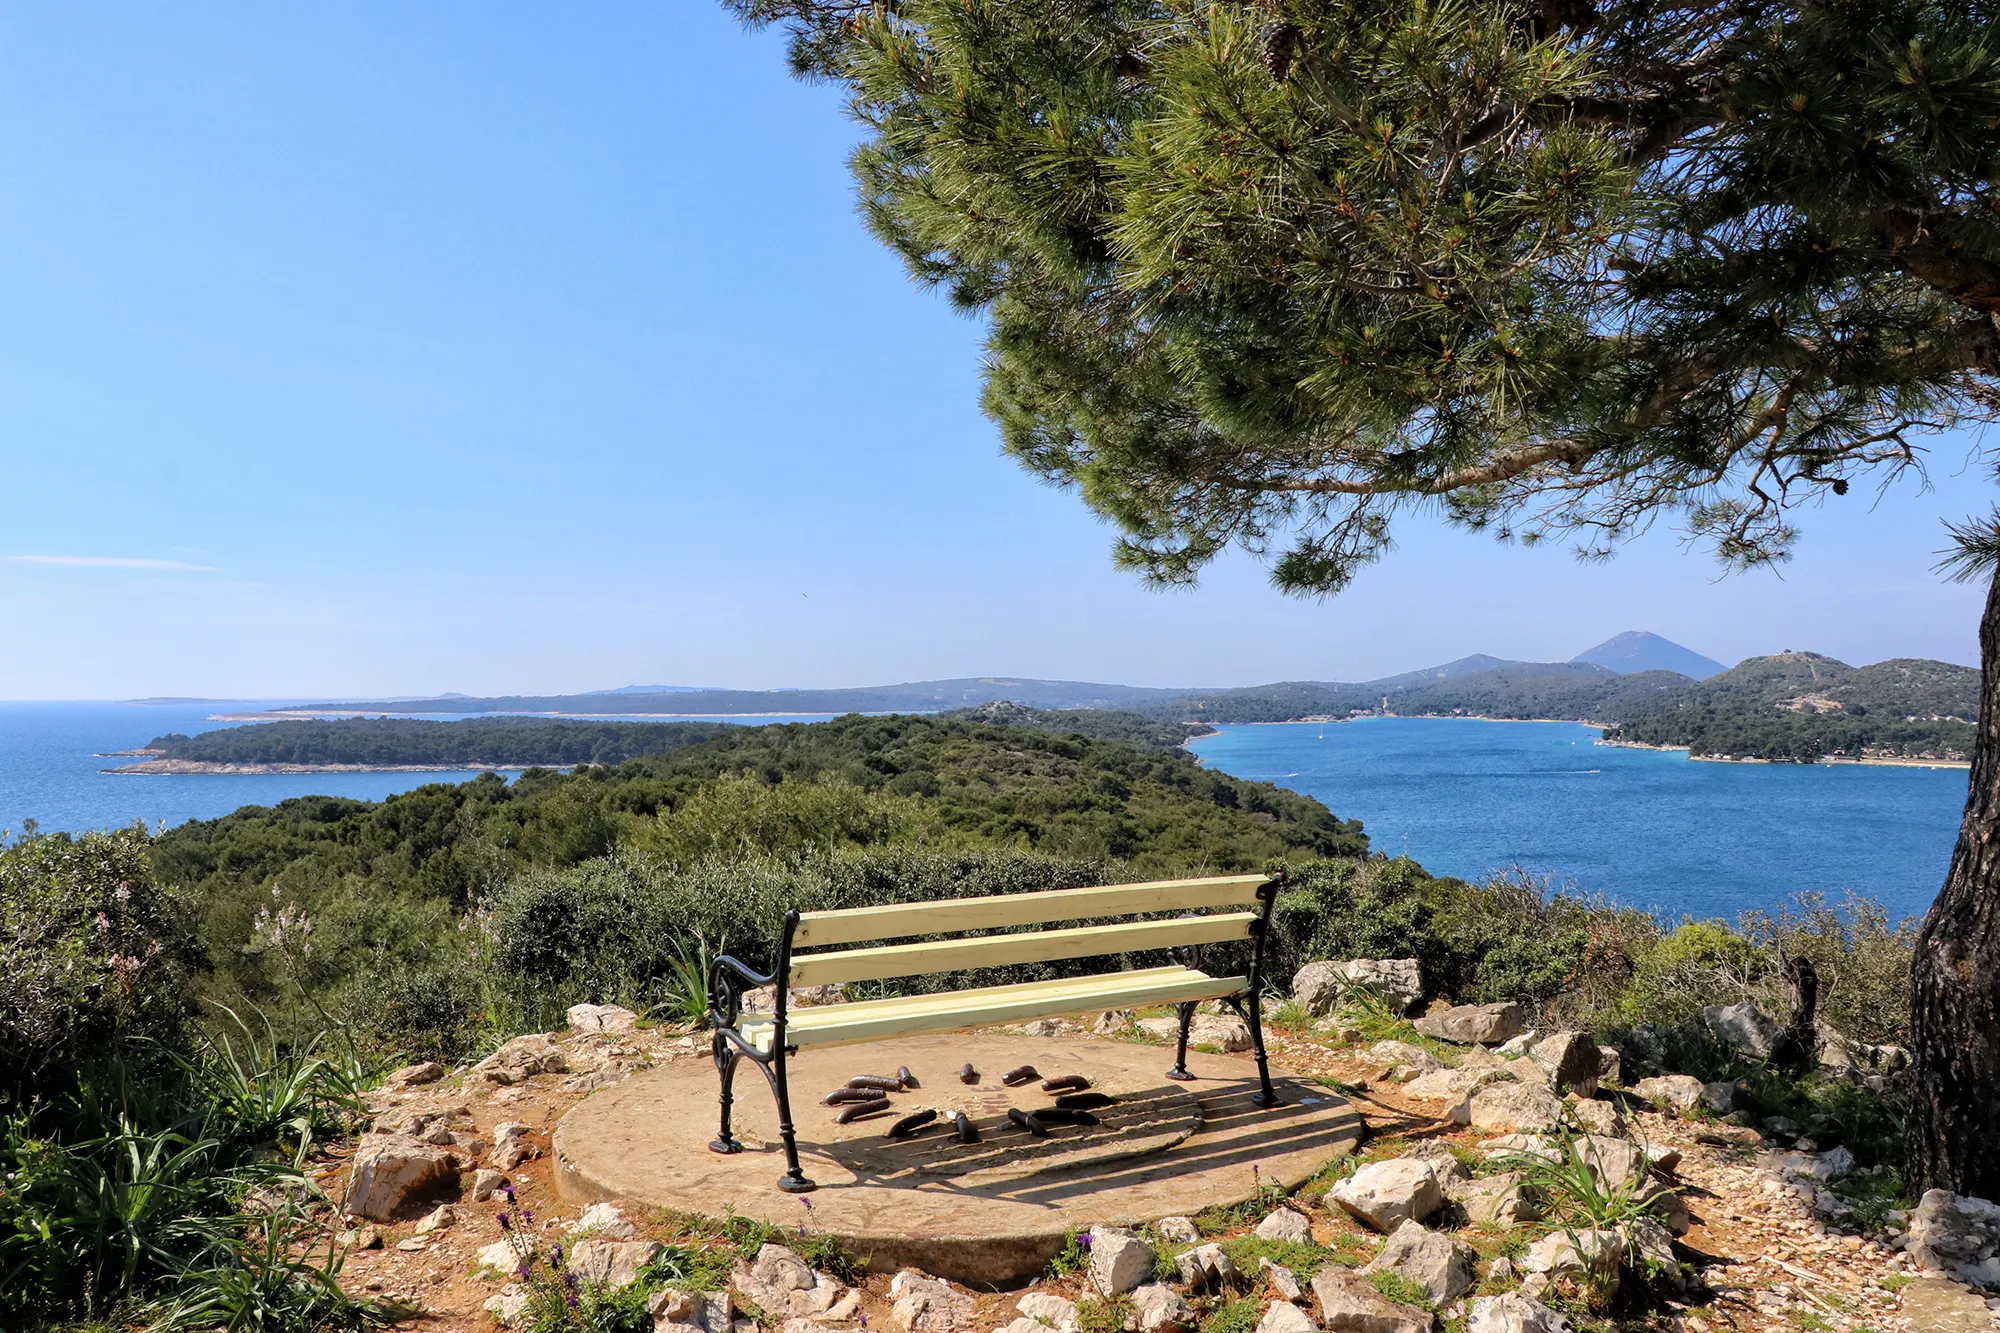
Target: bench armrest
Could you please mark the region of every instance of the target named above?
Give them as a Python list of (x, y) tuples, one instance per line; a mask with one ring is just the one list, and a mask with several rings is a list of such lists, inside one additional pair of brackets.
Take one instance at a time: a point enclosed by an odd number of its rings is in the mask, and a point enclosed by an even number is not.
[(754, 986), (770, 985), (776, 978), (775, 974), (759, 973), (733, 956), (719, 955), (712, 960), (708, 978), (708, 992), (712, 1028), (718, 1031), (734, 1028), (741, 1013), (741, 987), (730, 973)]

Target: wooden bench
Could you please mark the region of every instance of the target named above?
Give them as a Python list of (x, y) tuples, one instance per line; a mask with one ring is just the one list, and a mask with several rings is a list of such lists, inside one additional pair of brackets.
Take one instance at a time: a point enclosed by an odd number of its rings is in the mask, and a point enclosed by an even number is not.
[[(1223, 1000), (1245, 1017), (1261, 1084), (1255, 1104), (1276, 1106), (1261, 1030), (1260, 991), (1269, 920), (1283, 878), (1258, 874), (1199, 878), (800, 913), (793, 909), (784, 918), (776, 966), (766, 975), (727, 955), (715, 959), (709, 979), (713, 1053), (720, 1077), (720, 1131), (710, 1150), (726, 1154), (743, 1150), (730, 1128), (736, 1066), (746, 1058), (763, 1070), (776, 1098), (787, 1169), (777, 1184), (790, 1193), (814, 1189), (801, 1170), (787, 1084), (786, 1059), (801, 1049), (1148, 1005), (1177, 1005), (1180, 1021), (1176, 1062), (1167, 1077), (1185, 1081), (1189, 1023), (1202, 1000)], [(1160, 951), (1182, 960), (1174, 965), (927, 994), (791, 1008), (792, 988), (931, 975), (983, 968)], [(1199, 967), (1204, 947), (1249, 940), (1247, 972), (1214, 976)], [(772, 1013), (744, 1013), (741, 997), (744, 984), (776, 988)]]

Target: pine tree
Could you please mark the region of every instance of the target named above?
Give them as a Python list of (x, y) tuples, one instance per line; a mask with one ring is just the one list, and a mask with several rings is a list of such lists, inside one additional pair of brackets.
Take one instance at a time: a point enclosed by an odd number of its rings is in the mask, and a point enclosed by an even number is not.
[[(1186, 583), (1231, 545), (1267, 559), (1276, 585), (1307, 596), (1335, 593), (1386, 550), (1397, 513), (1422, 508), (1511, 540), (1567, 539), (1591, 557), (1668, 516), (1740, 569), (1785, 559), (1797, 505), (1921, 468), (1926, 434), (2000, 416), (2000, 10), (1994, 0), (1686, 0), (877, 0), (725, 0), (746, 22), (787, 25), (798, 72), (845, 83), (867, 136), (853, 159), (867, 221), (914, 274), (990, 322), (984, 404), (1015, 458), (1120, 525), (1115, 559), (1157, 583)], [(1925, 924), (1916, 960), (1909, 1182), (2000, 1198), (2000, 902), (2000, 584), (1982, 623), (1986, 691), (1966, 819), (1947, 883)], [(2000, 544), (2000, 513), (1962, 531), (1957, 572), (1991, 579)]]

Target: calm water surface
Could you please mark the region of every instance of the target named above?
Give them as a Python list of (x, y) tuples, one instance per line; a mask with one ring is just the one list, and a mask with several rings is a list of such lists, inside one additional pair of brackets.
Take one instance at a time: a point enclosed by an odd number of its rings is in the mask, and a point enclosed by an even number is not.
[(1598, 746), (1596, 729), (1574, 724), (1383, 718), (1337, 723), (1234, 726), (1190, 744), (1205, 764), (1238, 777), (1274, 782), (1320, 799), (1344, 818), (1361, 818), (1375, 850), (1410, 854), (1434, 872), (1474, 878), (1513, 865), (1640, 908), (1731, 917), (1744, 908), (1774, 906), (1800, 891), (1857, 892), (1879, 899), (1896, 915), (1922, 915), (1943, 879), (1965, 798), (1966, 770), (1830, 765), (1808, 766), (1695, 762), (1680, 753)]
[[(467, 781), (478, 774), (464, 771), (255, 775), (113, 775), (101, 771), (137, 759), (100, 757), (107, 752), (136, 748), (166, 733), (192, 734), (238, 723), (212, 720), (215, 714), (280, 706), (269, 701), (209, 702), (194, 704), (140, 705), (116, 703), (0, 703), (0, 829), (20, 830), (23, 818), (35, 818), (44, 831), (77, 831), (127, 826), (137, 820), (151, 827), (217, 817), (247, 804), (269, 805), (291, 797), (320, 793), (374, 801), (428, 783)], [(627, 721), (718, 720), (748, 723), (826, 720), (823, 714), (792, 717), (706, 719), (614, 718)], [(510, 781), (520, 770), (500, 770)], [(444, 721), (456, 715), (427, 715)]]

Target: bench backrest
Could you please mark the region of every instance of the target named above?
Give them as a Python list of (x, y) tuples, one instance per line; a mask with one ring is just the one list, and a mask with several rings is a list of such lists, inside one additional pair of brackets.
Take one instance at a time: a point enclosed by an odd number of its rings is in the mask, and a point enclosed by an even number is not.
[[(789, 984), (795, 986), (882, 979), (968, 969), (1207, 944), (1248, 938), (1260, 912), (1242, 911), (976, 936), (964, 932), (1174, 911), (1188, 912), (1253, 905), (1270, 877), (1261, 874), (1186, 879), (803, 913), (794, 932)], [(946, 936), (915, 943), (840, 949), (826, 947), (916, 936)], [(817, 947), (822, 953), (797, 952)]]

